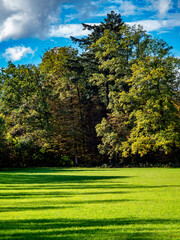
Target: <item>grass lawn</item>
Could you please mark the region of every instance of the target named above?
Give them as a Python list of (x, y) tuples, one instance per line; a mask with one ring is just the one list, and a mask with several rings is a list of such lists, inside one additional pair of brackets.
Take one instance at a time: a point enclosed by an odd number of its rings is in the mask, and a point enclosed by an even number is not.
[(64, 169), (56, 168), (32, 168), (30, 169), (19, 169), (0, 171), (0, 239), (4, 240), (25, 239), (35, 240), (40, 239), (63, 239), (84, 240), (88, 239), (97, 240), (107, 240), (150, 239), (154, 240), (159, 239), (180, 239), (180, 169), (162, 169), (158, 168), (146, 169), (107, 169), (93, 168), (89, 169), (81, 168)]

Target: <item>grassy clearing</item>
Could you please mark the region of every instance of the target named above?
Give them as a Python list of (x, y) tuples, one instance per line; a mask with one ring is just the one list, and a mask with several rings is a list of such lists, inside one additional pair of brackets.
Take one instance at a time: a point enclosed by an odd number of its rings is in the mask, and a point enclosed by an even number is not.
[(180, 169), (160, 169), (158, 168), (150, 169), (88, 169), (80, 168), (76, 169), (40, 168), (36, 169), (27, 169), (0, 171), (0, 196), (1, 200), (0, 209), (0, 239), (6, 240), (15, 239), (28, 239), (33, 240), (42, 239), (60, 239), (87, 240), (91, 239), (95, 240), (126, 239), (154, 239), (180, 239), (180, 194), (179, 190), (180, 184)]

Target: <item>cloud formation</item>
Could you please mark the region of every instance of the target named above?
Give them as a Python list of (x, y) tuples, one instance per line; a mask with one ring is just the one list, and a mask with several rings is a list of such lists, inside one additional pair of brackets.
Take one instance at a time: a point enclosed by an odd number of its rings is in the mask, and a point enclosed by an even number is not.
[(151, 0), (152, 5), (154, 9), (158, 11), (159, 13), (160, 18), (166, 17), (165, 16), (172, 7), (172, 0)]
[[(63, 25), (53, 26), (52, 27), (50, 30), (49, 36), (52, 37), (60, 37), (69, 38), (71, 36), (75, 37), (79, 37), (84, 36), (89, 34), (91, 32), (88, 30), (83, 30), (83, 28), (82, 24), (61, 24)], [(87, 24), (93, 25), (93, 23), (89, 23)]]
[(117, 4), (117, 6), (115, 10), (117, 11), (118, 8), (118, 12), (121, 13), (122, 16), (126, 16), (135, 15), (137, 12), (138, 7), (132, 3), (134, 2), (130, 0), (129, 1), (125, 0), (109, 0), (109, 2)]
[(50, 24), (55, 22), (59, 19), (60, 9), (60, 5), (61, 1), (57, 0), (0, 0), (0, 42), (5, 40), (12, 39), (17, 39), (29, 37), (33, 36), (40, 38), (46, 37)]
[(26, 47), (22, 45), (23, 46), (16, 46), (11, 48), (11, 47), (6, 49), (5, 53), (1, 55), (8, 61), (10, 60), (13, 61), (18, 61), (22, 59), (22, 58), (27, 56), (28, 54), (33, 55), (35, 54), (35, 51), (34, 51), (29, 47), (26, 48)]
[[(149, 11), (149, 20), (146, 19), (137, 23), (144, 25), (143, 26), (149, 31), (154, 31), (168, 27), (169, 28), (175, 26), (180, 26), (178, 12), (172, 16), (169, 12), (174, 6), (174, 0), (146, 0), (142, 1), (124, 0), (107, 0), (106, 3), (102, 0), (78, 0), (74, 1), (70, 0), (0, 0), (0, 42), (11, 39), (16, 40), (31, 37), (35, 37), (40, 39), (52, 37), (82, 36), (87, 34), (88, 32), (82, 30), (81, 25), (75, 23), (80, 20), (84, 22), (88, 19), (96, 17), (105, 17), (107, 13), (113, 10), (125, 17), (132, 16), (137, 19), (139, 19), (139, 13), (143, 13), (143, 11)], [(178, 0), (177, 5), (180, 4)], [(62, 24), (67, 23), (69, 24)]]
[(171, 16), (166, 20), (144, 20), (133, 22), (129, 22), (126, 24), (133, 25), (139, 25), (143, 26), (144, 29), (149, 32), (155, 31), (166, 30), (176, 27), (180, 26), (180, 14), (175, 14), (172, 18)]
[[(69, 7), (73, 8), (79, 13), (76, 17), (82, 18), (90, 15), (93, 10), (97, 9), (96, 3), (103, 0), (93, 0), (95, 1), (88, 0), (84, 2), (81, 0), (74, 1), (68, 0), (0, 0), (0, 42), (10, 39), (16, 40), (21, 38), (36, 37), (42, 39), (48, 37), (48, 35), (51, 25), (57, 24), (59, 25), (61, 21), (60, 15), (62, 10), (62, 4), (68, 3), (72, 5), (65, 5), (65, 8)], [(73, 5), (70, 3), (73, 2)]]

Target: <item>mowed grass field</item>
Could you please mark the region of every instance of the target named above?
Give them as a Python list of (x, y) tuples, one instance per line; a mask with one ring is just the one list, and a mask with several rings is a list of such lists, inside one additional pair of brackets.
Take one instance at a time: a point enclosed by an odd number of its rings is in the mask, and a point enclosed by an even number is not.
[(0, 171), (0, 239), (4, 240), (25, 239), (35, 240), (42, 239), (61, 239), (86, 240), (133, 239), (139, 240), (142, 239), (180, 239), (180, 169), (160, 168), (138, 169), (134, 168), (130, 169), (106, 169), (94, 168), (90, 169), (78, 168), (63, 169), (57, 168), (35, 168), (33, 169), (19, 169)]

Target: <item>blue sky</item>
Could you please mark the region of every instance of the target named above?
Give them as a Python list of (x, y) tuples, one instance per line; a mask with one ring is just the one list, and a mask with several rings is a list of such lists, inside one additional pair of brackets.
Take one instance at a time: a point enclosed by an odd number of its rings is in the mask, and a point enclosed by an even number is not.
[(16, 64), (25, 64), (29, 63), (36, 64), (40, 63), (42, 57), (44, 52), (49, 49), (58, 46), (74, 46), (70, 40), (70, 36), (80, 37), (89, 33), (82, 30), (81, 23), (100, 23), (112, 10), (121, 14), (123, 21), (131, 25), (136, 24), (140, 24), (150, 33), (154, 36), (164, 39), (169, 45), (173, 46), (173, 52), (175, 56), (180, 57), (180, 0), (95, 0), (78, 0), (74, 1), (68, 0), (0, 0), (0, 67), (6, 67), (9, 60)]

